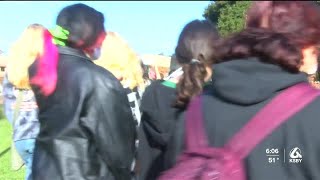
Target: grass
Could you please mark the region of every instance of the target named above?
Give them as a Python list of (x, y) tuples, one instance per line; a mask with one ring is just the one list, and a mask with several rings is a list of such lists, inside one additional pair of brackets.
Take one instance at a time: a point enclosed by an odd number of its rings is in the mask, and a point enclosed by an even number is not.
[(25, 167), (22, 167), (20, 170), (16, 171), (12, 171), (11, 168), (11, 150), (10, 152), (11, 140), (12, 136), (11, 135), (12, 129), (10, 124), (6, 119), (2, 118), (1, 120), (0, 118), (0, 180), (24, 180), (25, 172)]

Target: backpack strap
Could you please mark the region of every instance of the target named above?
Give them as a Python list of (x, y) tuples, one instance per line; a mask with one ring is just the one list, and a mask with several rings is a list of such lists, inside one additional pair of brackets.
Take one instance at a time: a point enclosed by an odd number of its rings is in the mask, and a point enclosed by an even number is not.
[(185, 121), (185, 140), (186, 150), (190, 150), (201, 147), (206, 147), (208, 146), (208, 142), (203, 123), (202, 105), (201, 96), (195, 96), (190, 102), (187, 109)]
[(244, 158), (264, 139), (274, 130), (291, 117), (301, 110), (307, 105), (320, 95), (320, 91), (313, 88), (307, 83), (300, 83), (285, 90), (278, 95), (274, 98), (263, 108), (224, 146), (228, 149), (237, 154), (240, 158)]

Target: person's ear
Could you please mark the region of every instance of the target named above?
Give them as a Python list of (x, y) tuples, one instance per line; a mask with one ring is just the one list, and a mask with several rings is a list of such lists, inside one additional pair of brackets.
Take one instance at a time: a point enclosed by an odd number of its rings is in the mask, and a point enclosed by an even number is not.
[(302, 65), (300, 67), (300, 71), (309, 74), (315, 74), (317, 72), (318, 68), (318, 50), (316, 46), (312, 46), (304, 48), (302, 50), (303, 59), (302, 57)]

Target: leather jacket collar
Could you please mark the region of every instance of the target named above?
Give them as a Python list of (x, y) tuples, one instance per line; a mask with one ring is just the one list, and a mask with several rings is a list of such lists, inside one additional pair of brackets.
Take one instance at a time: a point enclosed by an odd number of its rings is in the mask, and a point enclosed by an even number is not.
[(79, 57), (79, 58), (87, 60), (93, 63), (85, 54), (85, 53), (80, 50), (69, 47), (63, 46), (58, 46), (59, 53), (61, 54), (73, 56)]

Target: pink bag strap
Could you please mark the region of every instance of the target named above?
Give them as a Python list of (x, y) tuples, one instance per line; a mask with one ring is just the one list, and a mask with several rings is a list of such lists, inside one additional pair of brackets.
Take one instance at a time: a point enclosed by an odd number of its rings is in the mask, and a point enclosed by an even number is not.
[(202, 105), (201, 96), (197, 96), (190, 101), (186, 114), (185, 127), (185, 138), (186, 150), (191, 150), (200, 147), (206, 147), (208, 146), (208, 142), (203, 123)]
[[(244, 158), (266, 137), (275, 129), (292, 116), (298, 112), (320, 95), (320, 91), (313, 88), (307, 83), (300, 83), (285, 90), (278, 95), (252, 118), (224, 147), (238, 154), (240, 158)], [(186, 150), (190, 150), (202, 147), (207, 147), (209, 146), (206, 134), (204, 128), (201, 96), (196, 96), (190, 103), (187, 110), (186, 115), (185, 130), (186, 128), (185, 136)]]
[(243, 159), (264, 139), (269, 135), (278, 127), (285, 122), (311, 102), (320, 95), (320, 91), (312, 87), (307, 83), (300, 83), (285, 90), (278, 95), (252, 118), (226, 145), (225, 147), (229, 149)]

